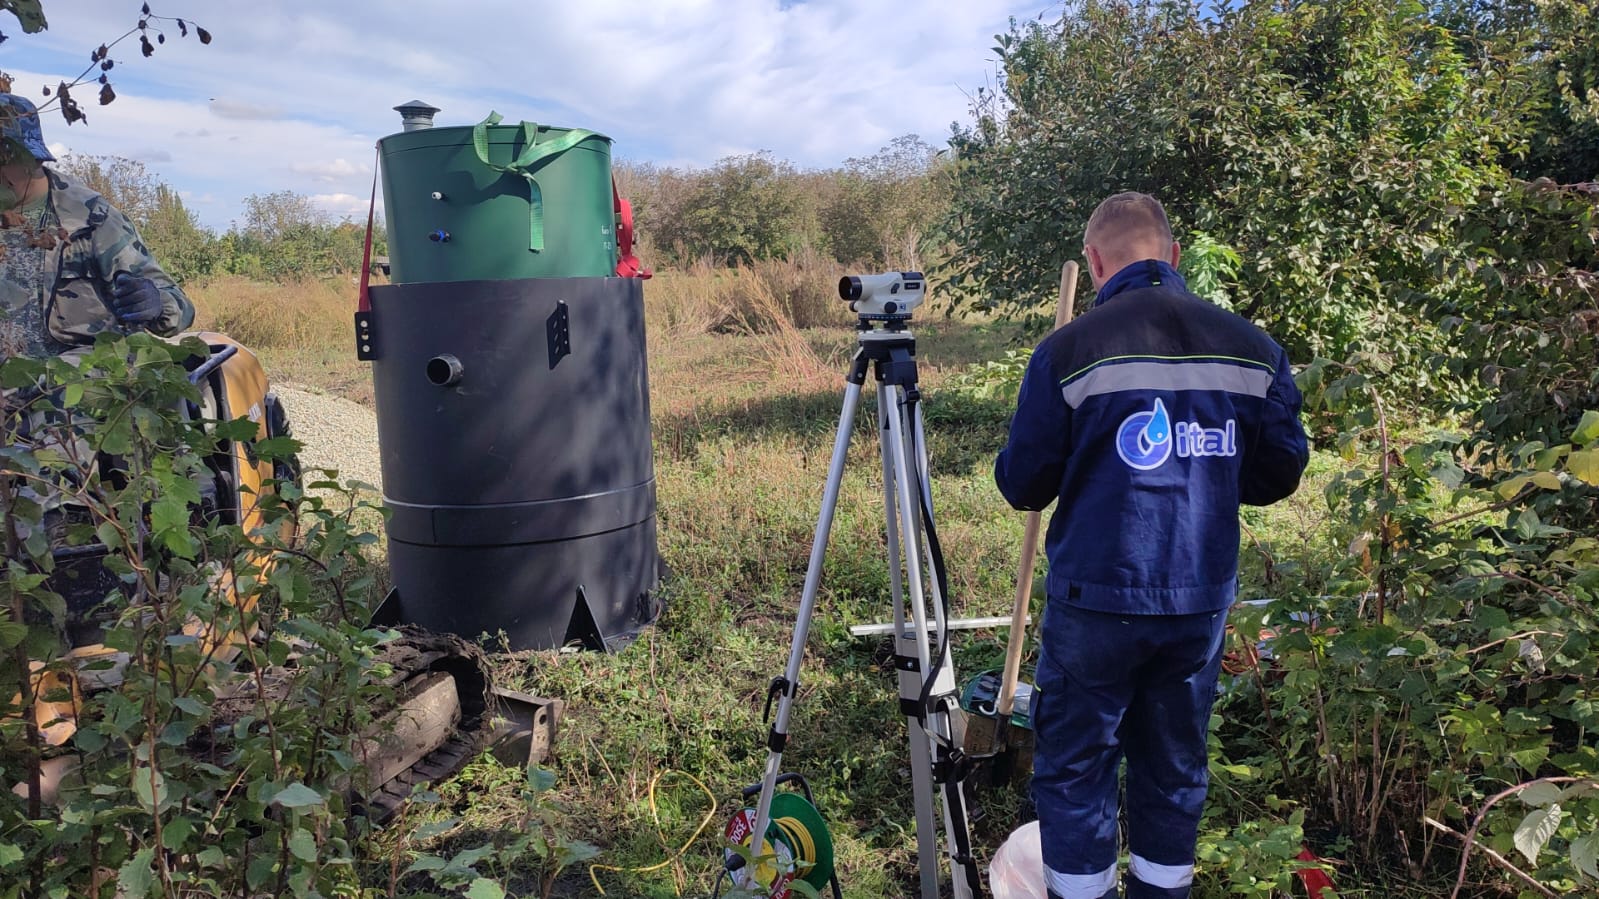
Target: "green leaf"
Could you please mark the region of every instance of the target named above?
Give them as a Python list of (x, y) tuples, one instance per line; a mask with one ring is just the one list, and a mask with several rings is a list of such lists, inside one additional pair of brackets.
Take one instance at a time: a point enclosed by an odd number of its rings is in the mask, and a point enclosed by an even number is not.
[(205, 704), (191, 696), (179, 696), (172, 700), (172, 705), (187, 714), (195, 716), (204, 716), (209, 710)]
[(287, 457), (303, 451), (303, 444), (294, 438), (284, 437), (276, 437), (257, 441), (252, 448), (259, 456), (270, 459)]
[(1559, 490), (1562, 485), (1558, 475), (1552, 472), (1546, 471), (1541, 471), (1532, 475), (1532, 482), (1537, 486), (1543, 489), (1550, 490)]
[(21, 848), (11, 843), (0, 843), (0, 869), (5, 869), (10, 867), (25, 857), (25, 854)]
[(505, 895), (504, 890), (495, 882), (486, 878), (475, 879), (464, 895), (468, 899), (504, 899)]
[(151, 526), (153, 530), (160, 531), (175, 528), (187, 528), (189, 523), (189, 509), (180, 501), (175, 501), (169, 496), (156, 501), (151, 508)]
[(1507, 500), (1513, 497), (1532, 481), (1531, 476), (1523, 475), (1508, 479), (1495, 486), (1495, 492), (1503, 499)]
[(84, 385), (82, 381), (70, 383), (64, 387), (62, 395), (62, 403), (64, 407), (69, 409), (77, 407), (82, 401), (84, 393)]
[(1537, 856), (1556, 832), (1563, 816), (1563, 811), (1557, 803), (1536, 809), (1527, 815), (1516, 829), (1513, 838), (1516, 847), (1526, 859), (1529, 864), (1536, 864)]
[(155, 851), (152, 846), (140, 850), (118, 870), (118, 884), (121, 894), (131, 899), (141, 899), (151, 893), (155, 885), (155, 879), (152, 865)]
[(1599, 486), (1599, 448), (1573, 452), (1567, 460), (1568, 471), (1575, 477), (1587, 484), (1593, 486)]
[(459, 819), (452, 818), (441, 821), (430, 822), (419, 827), (412, 833), (411, 838), (418, 841), (428, 840), (448, 832), (459, 824)]
[(1573, 840), (1570, 847), (1570, 854), (1573, 865), (1587, 877), (1599, 879), (1599, 832), (1593, 832)]
[(1215, 763), (1211, 767), (1211, 771), (1219, 771), (1239, 780), (1252, 780), (1258, 775), (1258, 770), (1245, 765)]
[(99, 541), (114, 551), (123, 549), (121, 532), (113, 522), (103, 521), (96, 527), (96, 535)]
[(311, 831), (306, 829), (296, 829), (291, 835), (288, 841), (289, 850), (297, 858), (306, 862), (315, 862), (317, 858), (317, 848), (314, 837)]
[(1534, 783), (1516, 795), (1529, 807), (1544, 807), (1558, 802), (1562, 799), (1563, 792), (1559, 787), (1546, 781), (1542, 781)]
[(269, 803), (286, 808), (300, 808), (321, 805), (324, 801), (322, 796), (310, 788), (298, 782), (294, 782), (286, 786), (272, 797)]
[(556, 860), (560, 868), (597, 858), (601, 853), (599, 848), (585, 841), (566, 840), (559, 843), (557, 847)]
[(19, 21), (25, 33), (31, 34), (36, 33), (47, 28), (47, 22), (42, 9), (41, 0), (0, 0), (0, 9), (13, 13)]
[(1585, 446), (1599, 439), (1599, 411), (1589, 410), (1584, 413), (1572, 435), (1572, 442), (1581, 446)]
[[(1546, 743), (1528, 748), (1510, 752), (1511, 758), (1524, 770), (1530, 775), (1536, 775), (1538, 770), (1549, 755), (1549, 748)], [(1539, 803), (1543, 805), (1548, 803)]]
[(8, 650), (18, 645), (27, 637), (28, 627), (24, 624), (13, 622), (8, 619), (0, 619), (0, 650)]
[(159, 770), (147, 767), (135, 767), (132, 773), (132, 783), (135, 794), (145, 809), (156, 810), (165, 805), (168, 795), (163, 775)]
[(264, 854), (251, 859), (246, 871), (246, 881), (251, 890), (258, 889), (268, 881), (277, 870), (276, 855)]
[(406, 874), (441, 870), (448, 864), (446, 860), (440, 856), (428, 854), (420, 856), (402, 873)]
[(493, 855), (495, 851), (495, 847), (491, 845), (484, 845), (467, 849), (457, 853), (449, 862), (450, 866), (468, 868)]
[(165, 849), (176, 851), (182, 848), (194, 830), (194, 820), (186, 817), (177, 817), (165, 825), (162, 830), (162, 844)]
[(528, 785), (536, 793), (546, 792), (556, 784), (556, 776), (554, 772), (535, 764), (527, 767), (526, 771)]

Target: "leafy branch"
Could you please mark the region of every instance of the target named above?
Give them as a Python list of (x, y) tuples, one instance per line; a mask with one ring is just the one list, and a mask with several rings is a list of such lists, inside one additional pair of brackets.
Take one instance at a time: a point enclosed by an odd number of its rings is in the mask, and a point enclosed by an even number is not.
[[(143, 3), (137, 23), (115, 39), (100, 44), (90, 54), (90, 64), (70, 82), (63, 80), (53, 90), (48, 85), (43, 88), (43, 95), (49, 99), (39, 107), (39, 113), (53, 106), (59, 108), (68, 125), (81, 121), (87, 124), (87, 116), (72, 91), (93, 79), (99, 84), (98, 103), (102, 106), (110, 104), (117, 97), (108, 74), (117, 64), (110, 54), (111, 50), (134, 36), (138, 37), (141, 55), (148, 59), (154, 54), (156, 45), (166, 43), (166, 34), (160, 23), (169, 23), (176, 27), (180, 37), (187, 37), (192, 28), (201, 44), (210, 44), (212, 39), (210, 32), (190, 19), (153, 15), (149, 3)], [(14, 12), (23, 23), (25, 32), (33, 33), (45, 27), (38, 0), (0, 0), (0, 8)], [(0, 73), (0, 91), (8, 92), (12, 90), (11, 78)], [(30, 27), (30, 22), (36, 22), (38, 27)], [(150, 38), (152, 34), (156, 37), (153, 44)], [(6, 39), (0, 34), (0, 43)]]

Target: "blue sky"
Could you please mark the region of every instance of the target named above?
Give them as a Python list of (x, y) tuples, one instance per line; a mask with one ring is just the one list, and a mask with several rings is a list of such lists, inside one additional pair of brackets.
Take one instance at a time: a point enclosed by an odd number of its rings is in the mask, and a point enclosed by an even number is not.
[[(207, 225), (225, 229), (248, 194), (290, 190), (308, 195), (336, 216), (363, 216), (371, 183), (374, 140), (399, 129), (394, 105), (418, 98), (442, 108), (439, 124), (473, 124), (494, 108), (508, 119), (595, 129), (614, 138), (617, 158), (698, 167), (730, 154), (767, 150), (805, 167), (825, 167), (874, 152), (898, 135), (913, 133), (941, 146), (952, 122), (966, 120), (967, 95), (994, 81), (993, 37), (1010, 19), (1059, 14), (1059, 4), (1038, 0), (582, 0), (578, 2), (467, 0), (428, 4), (355, 0), (272, 2), (238, 0), (149, 0), (154, 15), (194, 17), (214, 35), (206, 47), (166, 22), (167, 40), (146, 60), (133, 39), (112, 50), (116, 102), (100, 108), (89, 84), (78, 92), (89, 122), (68, 127), (54, 111), (44, 117), (45, 139), (55, 150), (136, 158), (176, 188)], [(119, 35), (138, 20), (140, 0), (45, 0), (49, 31), (24, 36), (11, 18), (0, 13), (0, 68), (15, 78), (15, 90), (42, 102), (41, 88), (82, 72), (94, 47)]]

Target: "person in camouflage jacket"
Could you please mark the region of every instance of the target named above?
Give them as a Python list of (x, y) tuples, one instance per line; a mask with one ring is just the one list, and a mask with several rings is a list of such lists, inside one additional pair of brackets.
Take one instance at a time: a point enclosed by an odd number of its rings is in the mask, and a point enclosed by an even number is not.
[[(177, 333), (193, 324), (194, 305), (155, 260), (130, 220), (99, 193), (42, 164), (55, 159), (44, 144), (34, 104), (19, 96), (0, 93), (0, 224), (5, 234), (7, 280), (24, 287), (14, 291), (4, 311), (30, 351), (56, 353), (91, 342), (100, 331), (144, 329), (166, 337)], [(46, 203), (37, 201), (47, 191)]]

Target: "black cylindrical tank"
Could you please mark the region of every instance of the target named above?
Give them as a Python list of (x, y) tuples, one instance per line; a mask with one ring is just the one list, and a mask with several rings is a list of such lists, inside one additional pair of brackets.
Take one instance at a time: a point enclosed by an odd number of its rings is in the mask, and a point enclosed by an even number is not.
[(627, 641), (654, 618), (658, 561), (641, 280), (616, 277), (453, 282), (372, 287), (371, 296), (377, 343), (373, 367), (392, 574), (402, 620), (466, 636), (504, 633), (512, 649), (549, 649), (575, 642), (598, 650)]

